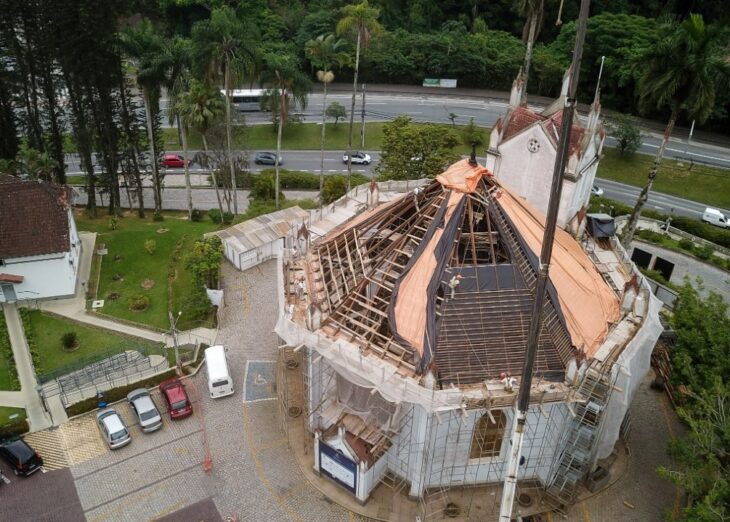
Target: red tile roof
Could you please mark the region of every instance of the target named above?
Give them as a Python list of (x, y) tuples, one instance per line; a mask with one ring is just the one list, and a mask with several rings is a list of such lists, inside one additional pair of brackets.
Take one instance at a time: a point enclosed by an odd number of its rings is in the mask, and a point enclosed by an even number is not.
[[(506, 141), (528, 127), (538, 122), (542, 122), (548, 134), (553, 141), (557, 142), (556, 136), (559, 136), (562, 124), (563, 109), (554, 113), (547, 117), (537, 113), (524, 106), (519, 106), (513, 110), (508, 119), (507, 125), (504, 131), (502, 141)], [(571, 132), (571, 136), (569, 149), (570, 155), (580, 151), (580, 146), (585, 130), (581, 125), (573, 124)]]
[(5, 174), (0, 174), (0, 259), (6, 259), (55, 253), (68, 251), (70, 247), (70, 237), (67, 211), (70, 203), (71, 189), (55, 184), (27, 181)]

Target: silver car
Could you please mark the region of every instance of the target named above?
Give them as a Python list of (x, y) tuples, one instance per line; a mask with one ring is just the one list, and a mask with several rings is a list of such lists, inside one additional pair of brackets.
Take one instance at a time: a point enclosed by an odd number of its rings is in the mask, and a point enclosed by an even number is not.
[(128, 429), (120, 415), (113, 409), (106, 409), (99, 412), (96, 416), (98, 427), (110, 449), (117, 449), (123, 447), (131, 442), (131, 437)]
[(155, 431), (162, 427), (162, 421), (161, 416), (148, 391), (143, 388), (131, 391), (127, 396), (128, 403), (138, 418), (139, 424), (143, 432), (147, 433)]

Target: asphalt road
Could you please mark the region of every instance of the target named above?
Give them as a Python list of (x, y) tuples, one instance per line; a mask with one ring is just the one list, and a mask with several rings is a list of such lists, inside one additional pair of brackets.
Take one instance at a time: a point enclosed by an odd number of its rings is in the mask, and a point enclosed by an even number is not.
[[(499, 118), (503, 116), (508, 106), (507, 102), (498, 100), (467, 97), (402, 94), (389, 94), (373, 93), (366, 95), (366, 121), (389, 121), (400, 115), (410, 116), (414, 121), (447, 123), (451, 122), (449, 116), (452, 112), (458, 116), (454, 121), (458, 124), (466, 124), (473, 117), (477, 125), (492, 127)], [(687, 144), (687, 139), (671, 138), (666, 154), (672, 157), (692, 158), (698, 162), (730, 169), (730, 149), (703, 143), (694, 140)], [(301, 114), (305, 122), (320, 122), (322, 111), (322, 94), (314, 93), (309, 96), (309, 103)], [(642, 129), (643, 142), (639, 152), (652, 155), (656, 154), (662, 136), (647, 129)], [(258, 112), (244, 113), (248, 124), (257, 124), (270, 123), (270, 114)], [(340, 93), (328, 94), (327, 104), (337, 101), (346, 107), (349, 115), (351, 95)], [(357, 96), (355, 120), (360, 122), (361, 114), (361, 98)], [(609, 137), (606, 146), (615, 146), (615, 140)], [(543, 106), (530, 104), (529, 108), (541, 110)], [(165, 110), (168, 101), (163, 98), (160, 105)]]

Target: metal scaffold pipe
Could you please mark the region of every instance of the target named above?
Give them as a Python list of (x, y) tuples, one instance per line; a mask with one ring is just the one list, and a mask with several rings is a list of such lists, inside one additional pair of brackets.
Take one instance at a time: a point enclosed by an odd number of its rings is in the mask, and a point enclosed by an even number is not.
[(500, 522), (511, 522), (512, 513), (523, 444), (534, 366), (542, 321), (542, 313), (549, 277), (549, 271), (563, 183), (563, 177), (569, 154), (570, 138), (576, 103), (576, 95), (590, 3), (590, 0), (582, 0), (581, 5), (568, 89), (563, 112), (560, 137), (555, 161), (545, 228), (543, 238), (526, 351), (525, 360), (514, 419), (509, 452), (500, 508)]

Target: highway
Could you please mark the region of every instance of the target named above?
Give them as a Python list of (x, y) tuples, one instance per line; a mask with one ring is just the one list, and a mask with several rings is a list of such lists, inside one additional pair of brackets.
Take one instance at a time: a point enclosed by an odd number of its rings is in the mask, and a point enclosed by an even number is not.
[[(649, 197), (647, 207), (667, 214), (671, 213), (699, 219), (706, 206), (705, 204), (663, 194), (652, 192)], [(320, 166), (320, 151), (282, 151), (283, 168), (287, 168), (318, 173)], [(184, 208), (184, 194), (182, 177), (183, 169), (167, 169), (166, 174), (167, 187), (163, 194), (167, 208)], [(597, 179), (596, 184), (604, 190), (604, 196), (634, 206), (640, 190), (639, 188), (604, 179)], [(325, 174), (329, 175), (346, 172), (346, 167), (342, 161), (342, 156), (340, 152), (325, 151)], [(197, 208), (206, 209), (215, 207), (215, 201), (210, 188), (196, 187), (194, 196)], [(368, 166), (360, 165), (353, 165), (353, 171), (371, 177), (374, 173), (374, 169), (379, 159), (379, 152), (369, 151), (374, 162)], [(207, 170), (194, 166), (190, 170), (195, 174), (205, 174)], [(270, 167), (252, 165), (252, 171), (257, 172)], [(313, 194), (302, 192), (296, 197), (313, 197)], [(151, 194), (146, 200), (150, 204), (152, 200)]]
[[(465, 124), (473, 117), (476, 124), (491, 128), (499, 118), (505, 114), (508, 105), (506, 101), (468, 97), (422, 95), (367, 93), (366, 98), (366, 121), (389, 121), (400, 115), (410, 116), (414, 121), (425, 122), (452, 123), (448, 116), (452, 113), (458, 115), (454, 123)], [(668, 157), (692, 159), (696, 162), (730, 169), (730, 149), (693, 140), (688, 144), (686, 139), (671, 137), (667, 152)], [(322, 94), (314, 93), (309, 96), (309, 102), (306, 108), (301, 114), (305, 122), (321, 122), (322, 106)], [(661, 142), (661, 135), (643, 127), (640, 153), (655, 155)], [(247, 124), (261, 124), (270, 123), (270, 114), (261, 112), (244, 112)], [(351, 95), (340, 93), (328, 94), (327, 102), (329, 106), (334, 100), (344, 105), (349, 113)], [(356, 122), (361, 120), (361, 99), (358, 95), (356, 109)], [(608, 137), (606, 145), (612, 147), (616, 144), (614, 138)], [(530, 109), (541, 111), (544, 106), (529, 104)], [(165, 110), (167, 99), (163, 98), (160, 106)], [(679, 134), (681, 129), (674, 133)]]
[[(478, 125), (492, 127), (498, 118), (503, 116), (508, 106), (506, 101), (470, 96), (368, 93), (366, 97), (366, 121), (388, 121), (402, 114), (412, 117), (414, 121), (450, 123), (449, 114), (456, 114), (456, 124), (465, 124), (473, 117)], [(713, 144), (671, 138), (667, 151), (670, 157), (679, 157), (730, 169), (730, 150)], [(649, 207), (660, 211), (699, 218), (706, 205), (701, 203), (653, 192), (648, 201)], [(320, 151), (293, 151), (283, 150), (284, 168), (314, 172), (320, 172)], [(599, 179), (596, 183), (605, 190), (605, 196), (631, 205), (635, 203), (640, 189), (612, 181)], [(309, 104), (301, 115), (305, 122), (321, 122), (322, 94), (314, 93), (309, 96)], [(330, 174), (347, 171), (342, 161), (342, 151), (325, 151), (325, 173)], [(643, 142), (639, 153), (655, 155), (662, 137), (653, 132), (642, 132)], [(372, 176), (379, 159), (378, 151), (367, 151), (372, 157), (372, 162), (369, 166), (353, 165), (353, 172)], [(244, 113), (248, 124), (264, 124), (270, 122), (270, 115), (262, 112)], [(328, 104), (336, 101), (349, 108), (350, 95), (342, 92), (328, 94)], [(67, 155), (68, 174), (82, 174), (76, 155)], [(271, 166), (257, 166), (250, 162), (251, 171), (258, 172)], [(204, 173), (200, 166), (192, 165), (192, 173)], [(615, 146), (615, 140), (608, 136), (605, 146)], [(360, 98), (358, 97), (356, 121), (360, 119)], [(167, 105), (167, 98), (162, 98), (161, 105), (164, 112)], [(540, 110), (542, 106), (530, 104), (531, 109)], [(168, 173), (174, 175), (178, 170), (169, 168)], [(258, 151), (250, 151), (250, 159)], [(197, 151), (189, 151), (191, 156)]]

